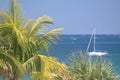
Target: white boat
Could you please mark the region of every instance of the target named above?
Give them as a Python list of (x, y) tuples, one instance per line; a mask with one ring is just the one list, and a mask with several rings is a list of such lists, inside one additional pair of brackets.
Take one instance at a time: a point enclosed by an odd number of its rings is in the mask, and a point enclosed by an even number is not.
[(98, 52), (92, 51), (94, 52), (88, 52), (88, 55), (91, 56), (101, 56), (109, 54), (106, 52)]
[[(89, 56), (101, 56), (109, 54), (107, 52), (99, 51), (101, 50), (97, 51), (99, 50), (96, 51), (95, 47), (96, 49), (95, 45), (96, 41), (95, 31), (97, 30), (94, 29), (89, 42), (88, 46), (86, 51)], [(94, 38), (94, 47), (93, 45), (94, 49), (92, 52), (88, 52), (90, 44), (91, 44), (92, 38)]]

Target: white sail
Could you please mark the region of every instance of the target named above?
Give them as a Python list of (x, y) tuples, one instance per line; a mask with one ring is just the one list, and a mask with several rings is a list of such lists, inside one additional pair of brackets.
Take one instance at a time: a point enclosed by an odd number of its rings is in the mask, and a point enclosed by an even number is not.
[[(96, 51), (96, 45), (95, 47), (96, 40), (96, 36), (95, 35), (96, 29), (94, 28), (93, 32), (90, 39), (88, 46), (86, 51), (89, 56), (101, 56), (109, 54), (106, 52)], [(93, 37), (94, 37), (94, 47), (93, 45), (94, 50), (92, 52), (88, 52), (91, 42)]]

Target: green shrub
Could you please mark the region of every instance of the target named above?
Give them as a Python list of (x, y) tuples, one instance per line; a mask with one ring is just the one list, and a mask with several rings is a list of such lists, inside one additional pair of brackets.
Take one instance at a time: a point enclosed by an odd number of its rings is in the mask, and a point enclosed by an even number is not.
[(73, 79), (76, 80), (117, 80), (117, 75), (114, 74), (114, 67), (111, 62), (107, 60), (103, 57), (100, 57), (96, 56), (92, 57), (82, 53), (83, 52), (79, 52), (77, 53), (73, 53), (69, 59), (68, 68)]

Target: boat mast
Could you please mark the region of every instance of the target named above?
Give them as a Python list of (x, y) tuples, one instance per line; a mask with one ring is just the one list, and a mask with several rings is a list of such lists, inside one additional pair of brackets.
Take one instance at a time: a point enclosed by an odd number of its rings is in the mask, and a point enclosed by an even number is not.
[(96, 29), (94, 27), (94, 33), (93, 31), (94, 39), (94, 52), (95, 50), (96, 44), (95, 46), (96, 40), (96, 34), (95, 36), (96, 32)]
[[(95, 43), (96, 42), (95, 39), (97, 38), (95, 37), (95, 31), (97, 30), (94, 28), (92, 35), (91, 36), (86, 50), (86, 54), (88, 51), (89, 50), (90, 44), (91, 44), (92, 38), (94, 39), (93, 47), (95, 52)], [(94, 38), (93, 37), (94, 37)]]

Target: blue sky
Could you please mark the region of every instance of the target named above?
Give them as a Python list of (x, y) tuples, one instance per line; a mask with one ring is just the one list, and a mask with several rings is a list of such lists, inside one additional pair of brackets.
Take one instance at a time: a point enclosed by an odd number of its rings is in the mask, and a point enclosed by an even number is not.
[[(54, 21), (54, 25), (49, 25), (50, 28), (64, 28), (63, 34), (91, 34), (93, 30), (94, 27), (96, 27), (96, 33), (99, 34), (120, 34), (120, 0), (19, 0), (20, 4), (21, 3), (23, 10), (23, 14), (25, 17), (25, 19), (30, 18), (36, 19), (41, 16), (46, 15), (50, 16)], [(10, 0), (0, 0), (0, 10), (7, 10), (9, 6), (8, 7)]]

